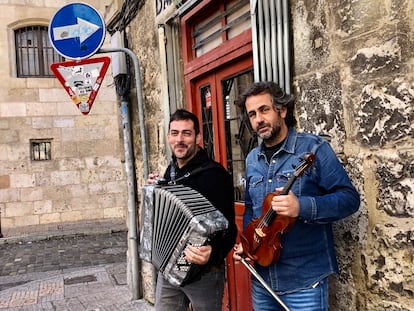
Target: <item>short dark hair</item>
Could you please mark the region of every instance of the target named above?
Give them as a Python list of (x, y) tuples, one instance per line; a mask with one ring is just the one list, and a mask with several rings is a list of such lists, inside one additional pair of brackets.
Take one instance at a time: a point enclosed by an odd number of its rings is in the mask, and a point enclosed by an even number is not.
[(277, 109), (279, 109), (283, 106), (287, 106), (287, 113), (285, 121), (288, 127), (292, 127), (296, 126), (297, 121), (294, 115), (294, 96), (286, 93), (277, 83), (270, 81), (263, 82), (256, 82), (251, 85), (241, 94), (239, 99), (238, 104), (245, 115), (246, 113), (246, 109), (245, 104), (248, 97), (261, 94), (270, 94), (271, 96), (273, 106)]
[(194, 126), (195, 133), (197, 136), (200, 132), (200, 129), (198, 117), (194, 114), (184, 109), (177, 109), (170, 117), (169, 125), (170, 127), (171, 122), (175, 121), (184, 120), (190, 120), (193, 122)]

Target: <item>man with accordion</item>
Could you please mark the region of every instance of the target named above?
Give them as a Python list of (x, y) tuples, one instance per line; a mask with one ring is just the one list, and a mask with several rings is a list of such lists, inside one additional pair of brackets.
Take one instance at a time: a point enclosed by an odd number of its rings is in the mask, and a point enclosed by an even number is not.
[[(226, 228), (209, 237), (206, 243), (198, 246), (188, 242), (181, 253), (185, 262), (195, 268), (188, 279), (181, 284), (173, 282), (168, 278), (168, 274), (159, 272), (157, 279), (155, 305), (155, 311), (187, 311), (190, 303), (194, 311), (221, 311), (224, 288), (225, 272), (224, 259), (235, 243), (237, 232), (237, 227), (235, 221), (233, 187), (231, 177), (222, 165), (209, 158), (206, 151), (199, 145), (201, 140), (199, 121), (196, 115), (183, 109), (178, 109), (170, 118), (167, 139), (173, 154), (171, 162), (162, 178), (156, 173), (149, 174), (147, 184), (183, 185), (185, 189), (197, 192), (206, 199), (207, 203), (215, 209), (223, 219)], [(214, 220), (212, 224), (218, 222)]]

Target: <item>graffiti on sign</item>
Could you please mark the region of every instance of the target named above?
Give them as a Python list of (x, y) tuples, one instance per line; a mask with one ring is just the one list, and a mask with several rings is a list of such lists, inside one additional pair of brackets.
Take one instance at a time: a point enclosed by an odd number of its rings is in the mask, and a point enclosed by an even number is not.
[(89, 113), (95, 98), (104, 78), (105, 74), (110, 62), (110, 57), (102, 57), (100, 58), (93, 58), (81, 61), (64, 62), (52, 64), (51, 68), (69, 95), (71, 99), (78, 108), (82, 114), (87, 114)]

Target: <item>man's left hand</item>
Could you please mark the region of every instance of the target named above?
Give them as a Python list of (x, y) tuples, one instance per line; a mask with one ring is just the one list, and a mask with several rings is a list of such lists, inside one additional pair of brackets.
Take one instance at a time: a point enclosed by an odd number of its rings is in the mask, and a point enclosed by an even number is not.
[(188, 245), (185, 250), (184, 252), (185, 256), (185, 258), (188, 262), (200, 265), (205, 265), (209, 260), (212, 250), (212, 246), (210, 245), (206, 245), (199, 247), (195, 247), (191, 245)]

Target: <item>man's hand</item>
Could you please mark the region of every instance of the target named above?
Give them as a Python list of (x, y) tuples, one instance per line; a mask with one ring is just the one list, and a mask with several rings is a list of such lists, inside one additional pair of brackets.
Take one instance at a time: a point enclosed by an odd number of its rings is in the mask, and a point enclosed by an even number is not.
[(239, 244), (235, 244), (233, 248), (234, 252), (233, 253), (233, 258), (236, 262), (237, 264), (242, 259), (241, 255), (243, 252), (243, 247), (241, 243), (237, 243)]
[[(293, 192), (289, 191), (290, 192), (286, 195), (275, 195), (272, 199), (271, 205), (273, 210), (278, 214), (285, 216), (292, 217), (294, 218), (299, 216), (299, 202), (297, 198)], [(283, 188), (277, 188), (276, 190), (277, 192), (281, 192)]]
[(150, 173), (148, 176), (146, 183), (149, 184), (153, 184), (157, 181), (155, 180), (160, 177), (159, 173), (155, 173), (157, 172), (153, 173)]
[(188, 262), (200, 265), (204, 265), (209, 261), (212, 250), (212, 246), (210, 245), (206, 245), (199, 247), (195, 247), (191, 245), (188, 245), (184, 251), (185, 257), (185, 258)]

